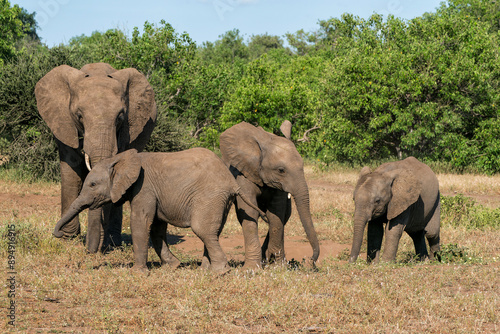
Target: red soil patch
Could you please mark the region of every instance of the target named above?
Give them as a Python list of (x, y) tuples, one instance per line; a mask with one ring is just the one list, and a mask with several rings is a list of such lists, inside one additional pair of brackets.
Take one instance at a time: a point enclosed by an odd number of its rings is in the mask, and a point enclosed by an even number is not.
[[(285, 254), (287, 260), (293, 260), (301, 261), (304, 257), (308, 257), (312, 255), (312, 249), (309, 243), (305, 237), (290, 236), (285, 238)], [(194, 257), (201, 257), (203, 250), (203, 244), (201, 240), (195, 236), (190, 235), (188, 236), (169, 236), (169, 245), (175, 244), (175, 248)], [(244, 245), (243, 236), (239, 235), (221, 236), (220, 243), (229, 260), (240, 261), (244, 261)], [(339, 244), (329, 240), (322, 240), (320, 243), (320, 255), (318, 260), (318, 264), (322, 262), (325, 258), (336, 257), (346, 249), (350, 249), (350, 245), (344, 244)], [(260, 244), (264, 241), (263, 237)]]

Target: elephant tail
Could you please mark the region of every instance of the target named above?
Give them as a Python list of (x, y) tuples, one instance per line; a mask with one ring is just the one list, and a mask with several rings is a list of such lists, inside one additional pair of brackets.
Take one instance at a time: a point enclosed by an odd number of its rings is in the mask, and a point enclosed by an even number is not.
[(235, 194), (241, 198), (245, 203), (258, 212), (261, 218), (267, 223), (269, 223), (269, 221), (267, 215), (255, 205), (248, 200), (241, 191), (241, 188), (238, 187), (235, 192)]

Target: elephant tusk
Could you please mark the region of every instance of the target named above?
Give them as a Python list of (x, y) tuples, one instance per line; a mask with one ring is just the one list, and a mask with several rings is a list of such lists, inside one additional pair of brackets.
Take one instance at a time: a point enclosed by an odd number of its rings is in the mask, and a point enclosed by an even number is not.
[(91, 171), (90, 159), (88, 154), (87, 153), (83, 153), (85, 154), (85, 160), (86, 166), (89, 171)]
[(288, 193), (288, 199), (291, 199), (291, 195), (292, 194)]

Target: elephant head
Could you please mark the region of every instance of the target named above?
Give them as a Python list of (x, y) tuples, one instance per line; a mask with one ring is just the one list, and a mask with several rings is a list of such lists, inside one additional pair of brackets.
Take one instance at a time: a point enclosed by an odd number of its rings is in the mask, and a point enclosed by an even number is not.
[(245, 122), (240, 123), (225, 131), (220, 137), (220, 146), (222, 154), (222, 158), (226, 164), (236, 169), (249, 180), (260, 187), (269, 187), (290, 193), (294, 198), (297, 210), (313, 251), (312, 261), (316, 261), (319, 255), (319, 244), (311, 217), (308, 187), (304, 176), (303, 161), (295, 146), (290, 138), (291, 128), (291, 122), (285, 121), (281, 129), (286, 138), (274, 135)]
[(64, 214), (57, 224), (53, 232), (54, 236), (59, 238), (63, 236), (62, 227), (69, 222), (82, 211), (87, 208), (96, 209), (101, 207), (106, 204), (111, 202), (115, 204), (121, 201), (129, 188), (136, 182), (140, 175), (141, 169), (141, 162), (137, 150), (133, 149), (121, 153), (111, 158), (101, 160), (89, 173), (83, 185), (81, 193)]
[(410, 170), (399, 168), (394, 168), (395, 164), (389, 163), (380, 167), (372, 172), (369, 167), (364, 167), (361, 171), (354, 191), (353, 198), (355, 202), (354, 225), (354, 233), (352, 247), (349, 262), (355, 262), (359, 254), (363, 239), (364, 229), (368, 222), (377, 219), (382, 219), (383, 222), (391, 221), (400, 215), (419, 199), (421, 192), (421, 183)]
[[(144, 138), (138, 136), (148, 128), (153, 128), (156, 118), (156, 107), (153, 90), (144, 75), (131, 68), (120, 70), (116, 70), (106, 63), (87, 64), (80, 70), (64, 65), (58, 66), (45, 75), (36, 85), (35, 92), (39, 113), (51, 130), (56, 138), (65, 145), (74, 149), (83, 149), (91, 165), (105, 158), (110, 157), (130, 147), (142, 149), (150, 137)], [(83, 137), (83, 144), (79, 141)]]

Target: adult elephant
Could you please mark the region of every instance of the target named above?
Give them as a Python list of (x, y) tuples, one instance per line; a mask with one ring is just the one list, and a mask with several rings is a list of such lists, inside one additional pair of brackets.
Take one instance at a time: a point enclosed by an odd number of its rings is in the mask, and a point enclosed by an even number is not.
[(354, 234), (350, 258), (349, 262), (355, 262), (359, 254), (363, 239), (364, 229), (368, 223), (367, 242), (367, 262), (378, 262), (385, 228), (385, 241), (384, 252), (381, 257), (382, 261), (394, 261), (403, 231), (407, 232), (413, 240), (417, 256), (421, 259), (429, 257), (425, 240), (426, 238), (430, 247), (430, 257), (433, 258), (440, 248), (440, 195), (437, 177), (429, 167), (412, 156), (401, 161), (385, 163), (381, 165), (372, 172), (369, 167), (362, 168), (354, 193), (355, 208), (354, 219)]
[[(142, 151), (148, 141), (156, 121), (156, 107), (154, 93), (145, 76), (136, 70), (131, 68), (116, 70), (107, 63), (95, 63), (86, 65), (79, 70), (66, 65), (59, 66), (51, 70), (36, 84), (35, 91), (39, 113), (53, 133), (59, 150), (61, 177), (61, 213), (65, 212), (73, 201), (77, 198), (84, 180), (92, 166), (101, 160), (115, 155), (119, 152), (132, 148)], [(102, 249), (104, 243), (121, 244), (121, 232), (122, 208), (108, 205), (103, 208), (89, 211), (86, 242), (88, 251), (94, 253)], [(80, 232), (79, 220), (76, 216), (72, 221), (65, 225), (62, 231), (65, 237), (77, 236)]]
[(262, 248), (259, 241), (257, 220), (259, 216), (258, 212), (238, 198), (236, 202), (237, 217), (243, 229), (245, 248), (245, 261), (244, 268), (253, 269), (261, 267), (263, 260), (285, 261), (284, 244), (284, 227), (291, 213), (291, 203), (288, 193), (293, 196), (301, 221), (314, 253), (310, 259), (314, 262), (318, 259), (320, 248), (311, 217), (308, 187), (305, 179), (302, 159), (291, 139), (291, 124), (288, 120), (281, 125), (281, 130), (286, 138), (280, 137), (245, 122), (235, 125), (221, 134), (220, 139), (220, 148), (223, 160), (230, 168), (245, 196), (255, 205), (265, 212), (269, 221), (269, 230)]

